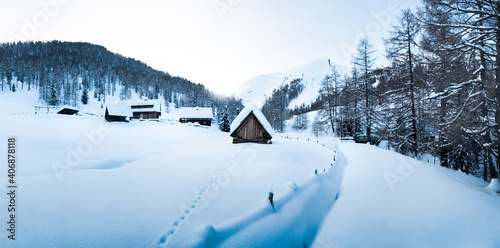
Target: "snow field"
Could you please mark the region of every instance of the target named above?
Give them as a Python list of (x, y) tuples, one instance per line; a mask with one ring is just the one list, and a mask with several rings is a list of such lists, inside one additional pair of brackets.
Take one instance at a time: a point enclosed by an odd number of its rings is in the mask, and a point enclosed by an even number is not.
[[(159, 246), (172, 247), (237, 247), (250, 244), (254, 247), (302, 247), (311, 243), (319, 225), (337, 197), (337, 193), (340, 177), (334, 175), (341, 174), (344, 164), (338, 160), (332, 166), (332, 151), (309, 142), (294, 142), (277, 140), (271, 145), (254, 145), (244, 144), (239, 146), (253, 154), (243, 159), (241, 175), (236, 175), (227, 188), (222, 187), (214, 202), (209, 203), (200, 210), (203, 214), (194, 214), (177, 229), (173, 235), (169, 231), (159, 242)], [(293, 155), (296, 150), (301, 154), (320, 155), (318, 159), (311, 161), (308, 165), (304, 163), (306, 159), (303, 155), (274, 156), (281, 155), (285, 146)], [(267, 198), (270, 189), (274, 192), (274, 211)], [(252, 149), (252, 147), (263, 148), (262, 150)], [(230, 212), (227, 206), (232, 205)], [(318, 160), (322, 163), (312, 163)], [(205, 195), (201, 198), (209, 198)], [(323, 168), (317, 167), (322, 164)]]
[(500, 198), (492, 195), (472, 177), (456, 172), (452, 172), (431, 164), (420, 162), (393, 152), (379, 149), (370, 145), (341, 144), (340, 149), (344, 152), (348, 162), (341, 185), (341, 193), (322, 226), (312, 247), (497, 247), (500, 243), (500, 223), (492, 220), (500, 218)]
[[(311, 129), (275, 135), (272, 145), (244, 144), (233, 145), (231, 136), (216, 129), (182, 124), (164, 119), (159, 122), (135, 121), (128, 123), (106, 123), (101, 117), (101, 105), (92, 99), (90, 104), (80, 109), (84, 116), (34, 115), (33, 105), (38, 105), (38, 95), (27, 91), (18, 97), (10, 92), (0, 93), (1, 109), (0, 137), (17, 136), (17, 164), (18, 197), (17, 240), (14, 244), (5, 238), (0, 239), (0, 247), (302, 247), (497, 247), (500, 243), (500, 200), (498, 196), (498, 180), (488, 184), (472, 176), (414, 160), (393, 152), (366, 145), (341, 143), (333, 137), (311, 137)], [(7, 188), (6, 170), (0, 170), (0, 187)], [(0, 221), (7, 222), (7, 209), (1, 208)], [(267, 198), (270, 191), (274, 192), (274, 211)], [(0, 150), (6, 151), (6, 143), (0, 142)], [(313, 121), (314, 113), (310, 113), (309, 120)]]
[[(207, 129), (171, 123), (146, 122), (112, 123), (112, 132), (103, 133), (101, 140), (94, 145), (83, 132), (97, 130), (104, 120), (93, 117), (46, 115), (12, 115), (5, 118), (0, 130), (1, 136), (16, 135), (18, 139), (19, 226), (17, 247), (86, 247), (90, 245), (96, 247), (135, 247), (154, 246), (164, 230), (165, 223), (172, 223), (178, 216), (180, 203), (191, 201), (193, 188), (202, 188), (205, 182), (211, 180), (210, 173), (220, 171), (236, 152), (236, 148), (231, 145), (231, 138), (214, 129)], [(6, 170), (0, 170), (0, 187), (6, 187)], [(68, 165), (66, 157), (76, 153), (82, 158), (76, 160), (71, 156), (71, 160), (80, 162)], [(91, 149), (83, 149), (83, 153), (78, 152), (81, 144), (92, 144)], [(217, 156), (213, 156), (215, 148), (224, 151)], [(6, 209), (1, 209), (1, 218), (7, 216)], [(67, 166), (53, 167), (54, 161)], [(0, 239), (0, 247), (4, 247), (6, 239)]]
[[(73, 116), (24, 114), (20, 115), (6, 115), (0, 129), (1, 136), (17, 135), (18, 139), (18, 172), (19, 196), (18, 240), (13, 247), (89, 247), (150, 247), (159, 245), (163, 238), (169, 247), (179, 241), (183, 248), (188, 244), (203, 246), (206, 242), (228, 247), (239, 242), (246, 242), (255, 228), (262, 230), (261, 225), (276, 222), (282, 235), (271, 235), (276, 231), (267, 227), (267, 236), (262, 239), (263, 245), (286, 241), (295, 244), (310, 243), (322, 219), (335, 199), (337, 185), (327, 175), (332, 173), (328, 168), (332, 159), (331, 150), (321, 148), (318, 144), (277, 140), (271, 145), (242, 144), (233, 146), (230, 136), (214, 128), (205, 128), (166, 121), (162, 122), (134, 121), (127, 123), (106, 123), (102, 118), (91, 116)], [(267, 198), (270, 189), (274, 190), (276, 213), (272, 213)], [(6, 187), (6, 171), (0, 170), (0, 187)], [(186, 234), (193, 243), (182, 243)], [(318, 214), (304, 215), (304, 213), (315, 212), (315, 208), (321, 209)], [(331, 192), (327, 198), (319, 200), (326, 192)], [(7, 239), (0, 239), (0, 246), (4, 246)], [(1, 210), (2, 216), (7, 216), (6, 210)], [(296, 192), (289, 188), (296, 184)], [(303, 226), (296, 230), (290, 226)], [(318, 175), (314, 175), (313, 170), (318, 170)], [(198, 239), (193, 241), (193, 232)], [(205, 230), (205, 234), (199, 234), (200, 230)]]

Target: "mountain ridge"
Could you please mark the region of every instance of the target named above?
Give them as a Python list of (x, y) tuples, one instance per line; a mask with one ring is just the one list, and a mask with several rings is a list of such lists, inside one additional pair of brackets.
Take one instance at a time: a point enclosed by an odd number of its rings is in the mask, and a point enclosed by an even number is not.
[(309, 105), (317, 99), (321, 83), (325, 76), (331, 74), (331, 69), (329, 60), (342, 76), (346, 74), (350, 70), (346, 67), (340, 66), (334, 63), (333, 59), (321, 58), (296, 67), (289, 70), (273, 73), (259, 75), (240, 84), (235, 93), (235, 96), (242, 99), (244, 104), (254, 104), (259, 107), (262, 107), (265, 99), (271, 95), (273, 90), (279, 88), (282, 84), (291, 82), (296, 79), (301, 79), (305, 87), (298, 97), (291, 102), (289, 106), (292, 109), (303, 104)]

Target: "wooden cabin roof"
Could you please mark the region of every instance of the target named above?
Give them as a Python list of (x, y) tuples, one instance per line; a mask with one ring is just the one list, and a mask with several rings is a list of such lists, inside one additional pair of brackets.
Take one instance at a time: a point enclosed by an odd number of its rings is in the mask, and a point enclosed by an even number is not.
[(231, 125), (230, 132), (231, 136), (240, 129), (241, 126), (245, 124), (248, 120), (248, 117), (252, 115), (255, 117), (258, 122), (271, 137), (272, 137), (274, 133), (272, 127), (268, 121), (258, 107), (252, 104), (251, 104), (247, 106), (246, 106), (234, 120)]
[(114, 116), (132, 117), (132, 112), (130, 107), (128, 104), (124, 103), (120, 103), (112, 105), (107, 105), (106, 108), (108, 112), (109, 115)]
[(183, 107), (179, 109), (179, 118), (182, 119), (214, 119), (212, 109), (212, 108), (189, 107), (188, 107)]
[(161, 105), (158, 101), (152, 100), (148, 100), (144, 101), (136, 102), (130, 104), (130, 108), (132, 109), (132, 112), (161, 112)]

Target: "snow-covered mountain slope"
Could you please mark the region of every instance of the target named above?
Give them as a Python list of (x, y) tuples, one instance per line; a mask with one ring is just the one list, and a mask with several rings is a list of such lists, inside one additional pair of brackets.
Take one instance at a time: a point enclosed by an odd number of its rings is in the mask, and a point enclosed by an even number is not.
[[(303, 103), (308, 105), (317, 98), (321, 83), (325, 76), (331, 74), (331, 68), (329, 63), (329, 59), (321, 59), (314, 61), (287, 71), (258, 76), (243, 83), (239, 87), (235, 95), (243, 99), (244, 103), (250, 103), (262, 107), (264, 100), (271, 95), (272, 91), (284, 83), (288, 83), (295, 79), (302, 78), (305, 87), (304, 91), (300, 94), (298, 98), (291, 102), (290, 107), (299, 106)], [(342, 75), (347, 73), (348, 69), (340, 66), (336, 66), (338, 72)], [(334, 66), (334, 60), (332, 59), (332, 66)]]

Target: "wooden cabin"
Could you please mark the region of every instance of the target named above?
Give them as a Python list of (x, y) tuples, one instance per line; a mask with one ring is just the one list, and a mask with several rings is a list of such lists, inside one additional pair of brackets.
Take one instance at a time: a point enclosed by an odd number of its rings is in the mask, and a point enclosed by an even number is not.
[(250, 105), (244, 108), (241, 112), (235, 119), (231, 125), (230, 136), (233, 137), (233, 143), (257, 143), (266, 144), (270, 143), (273, 134), (273, 130), (271, 126), (259, 108), (254, 105)]
[(211, 126), (212, 122), (213, 118), (214, 120), (212, 108), (206, 108), (194, 107), (196, 108), (188, 107), (184, 107), (179, 109), (179, 122), (184, 123), (198, 123), (201, 125), (207, 126)]
[(129, 121), (131, 116), (132, 116), (131, 110), (129, 105), (125, 104), (121, 103), (123, 104), (111, 105), (106, 106), (106, 108), (104, 118), (109, 122), (127, 122)]
[(74, 115), (78, 113), (79, 111), (79, 109), (71, 107), (64, 107), (56, 113), (59, 113), (57, 114), (68, 115)]
[(161, 104), (158, 103), (154, 101), (144, 101), (142, 102), (134, 103), (130, 105), (130, 107), (132, 111), (132, 119), (137, 119), (141, 120), (150, 119), (159, 119), (161, 115)]

